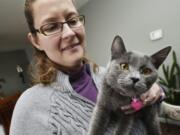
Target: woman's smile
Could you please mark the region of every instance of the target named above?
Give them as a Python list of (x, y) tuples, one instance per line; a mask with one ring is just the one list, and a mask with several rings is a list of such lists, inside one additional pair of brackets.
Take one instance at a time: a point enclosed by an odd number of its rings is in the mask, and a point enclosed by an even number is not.
[(60, 50), (63, 52), (64, 51), (72, 51), (76, 49), (78, 49), (79, 46), (81, 46), (80, 43), (75, 43), (73, 44), (66, 46), (68, 47), (64, 47)]

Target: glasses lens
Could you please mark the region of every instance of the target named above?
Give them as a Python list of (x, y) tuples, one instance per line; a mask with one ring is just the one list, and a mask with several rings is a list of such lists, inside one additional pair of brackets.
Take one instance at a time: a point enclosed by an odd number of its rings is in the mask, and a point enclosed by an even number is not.
[(41, 30), (43, 34), (47, 35), (51, 35), (59, 32), (62, 30), (62, 24), (57, 22), (53, 23), (50, 23), (43, 26), (42, 26)]
[(80, 26), (84, 24), (84, 16), (76, 16), (78, 17), (74, 17), (68, 20), (67, 22), (69, 26), (69, 27), (74, 28), (80, 27)]
[(40, 32), (47, 36), (59, 33), (61, 33), (63, 28), (63, 24), (67, 23), (70, 28), (77, 28), (84, 24), (85, 19), (83, 15), (79, 16), (73, 17), (67, 20), (67, 22), (57, 22), (51, 23), (44, 25), (40, 28)]

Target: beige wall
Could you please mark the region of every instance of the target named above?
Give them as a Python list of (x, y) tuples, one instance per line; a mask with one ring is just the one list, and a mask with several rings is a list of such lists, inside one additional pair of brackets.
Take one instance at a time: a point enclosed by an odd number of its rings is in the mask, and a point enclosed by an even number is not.
[[(79, 11), (86, 16), (86, 21), (87, 43), (87, 48), (89, 56), (99, 64), (104, 66), (110, 58), (110, 49), (111, 43), (115, 35), (118, 34), (122, 36), (124, 40), (127, 50), (136, 50), (149, 53), (150, 54), (168, 45), (172, 45), (172, 46), (175, 51), (180, 59), (180, 55), (178, 50), (180, 50), (180, 16), (179, 18), (180, 10), (180, 0), (92, 0)], [(160, 40), (154, 41), (149, 40), (149, 33), (154, 30), (159, 29), (160, 27), (163, 31), (164, 37)], [(171, 62), (170, 61), (171, 57), (168, 57), (167, 63)], [(180, 60), (179, 58), (179, 64)]]

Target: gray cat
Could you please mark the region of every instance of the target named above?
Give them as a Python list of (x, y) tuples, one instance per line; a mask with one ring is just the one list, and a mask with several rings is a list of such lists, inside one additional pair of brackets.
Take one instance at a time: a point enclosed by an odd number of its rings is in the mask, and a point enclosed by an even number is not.
[[(110, 125), (113, 127), (113, 135), (127, 135), (131, 134), (133, 135), (136, 133), (132, 133), (132, 129), (136, 127), (135, 131), (140, 131), (137, 135), (160, 135), (161, 133), (159, 123), (157, 119), (157, 104), (151, 105), (152, 106), (147, 106), (140, 110), (132, 114), (125, 114), (121, 111), (120, 107), (124, 105), (130, 104), (132, 101), (132, 97), (139, 97), (143, 93), (150, 89), (152, 85), (157, 79), (158, 75), (157, 70), (164, 60), (165, 60), (171, 49), (171, 47), (167, 47), (159, 51), (151, 56), (143, 55), (139, 53), (133, 52), (127, 52), (124, 45), (123, 41), (120, 36), (116, 36), (112, 44), (111, 51), (111, 61), (103, 80), (102, 89), (99, 93), (97, 103), (94, 110), (92, 118), (90, 123), (90, 127), (87, 135), (104, 135)], [(140, 125), (144, 125), (146, 132), (142, 132), (138, 129), (143, 128)], [(139, 121), (140, 119), (143, 124), (137, 125), (134, 127), (135, 123)]]

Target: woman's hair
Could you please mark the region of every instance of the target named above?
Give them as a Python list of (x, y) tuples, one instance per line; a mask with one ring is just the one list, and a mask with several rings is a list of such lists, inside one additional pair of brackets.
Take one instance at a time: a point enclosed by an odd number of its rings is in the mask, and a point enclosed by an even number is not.
[(33, 36), (36, 36), (36, 32), (34, 26), (34, 24), (33, 11), (32, 4), (37, 0), (26, 0), (25, 3), (24, 11), (26, 20), (31, 33), (35, 35)]
[[(34, 57), (30, 65), (29, 71), (30, 71), (31, 78), (32, 82), (33, 85), (39, 83), (45, 84), (49, 84), (55, 81), (55, 80), (57, 73), (57, 68), (55, 68), (54, 63), (49, 59), (44, 51), (39, 50), (34, 47), (34, 53), (33, 57)], [(37, 0), (26, 0), (25, 3), (24, 11), (27, 23), (31, 33), (32, 33), (33, 36), (37, 36), (37, 34), (34, 27), (33, 9), (32, 7), (33, 3)], [(86, 63), (90, 63), (90, 60), (85, 57), (84, 56), (83, 61)], [(94, 62), (93, 64), (93, 68), (94, 72), (99, 68), (96, 67), (98, 67)], [(72, 0), (73, 2), (75, 1), (73, 0)]]
[[(57, 72), (55, 68), (53, 67), (52, 63), (45, 53), (46, 52), (42, 51), (39, 50), (34, 47), (34, 53), (33, 57), (34, 57), (31, 63), (29, 68), (29, 72), (31, 76), (32, 84), (42, 83), (44, 84), (48, 84), (54, 81), (55, 80), (56, 72)], [(37, 0), (26, 0), (25, 3), (24, 11), (26, 20), (28, 25), (29, 29), (33, 36), (37, 36), (37, 34), (34, 27), (33, 6), (32, 8), (33, 3)]]

